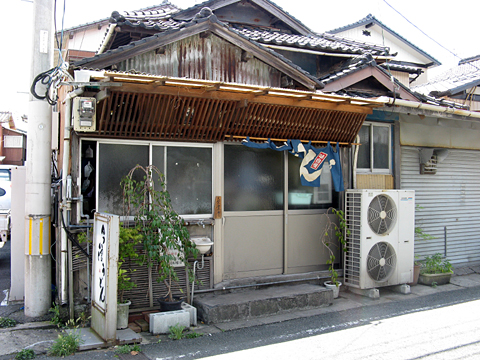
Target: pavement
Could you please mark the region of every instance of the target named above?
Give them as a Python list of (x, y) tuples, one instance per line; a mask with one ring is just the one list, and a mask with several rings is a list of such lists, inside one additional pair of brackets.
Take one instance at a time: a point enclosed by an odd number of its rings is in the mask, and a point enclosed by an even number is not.
[[(411, 294), (405, 295), (394, 291), (390, 288), (380, 288), (380, 299), (373, 299), (341, 289), (340, 295), (331, 306), (305, 310), (296, 310), (276, 315), (246, 320), (233, 321), (211, 325), (199, 323), (197, 327), (190, 329), (197, 333), (209, 335), (222, 332), (256, 326), (277, 323), (290, 320), (311, 317), (317, 315), (370, 306), (408, 300), (445, 292), (453, 292), (469, 288), (480, 287), (480, 266), (471, 266), (456, 269), (450, 283), (445, 285), (434, 287), (419, 284), (411, 287)], [(8, 304), (4, 300), (0, 309), (0, 317), (7, 317), (17, 321), (17, 326), (9, 328), (0, 328), (0, 360), (14, 359), (16, 353), (24, 349), (33, 349), (36, 355), (47, 354), (49, 349), (62, 331), (50, 322), (51, 314), (35, 319), (25, 317), (22, 303)], [(147, 332), (141, 332), (142, 345), (146, 344), (157, 343), (161, 341), (171, 341), (167, 335), (153, 335)], [(92, 359), (99, 356), (98, 350), (90, 350)], [(114, 349), (103, 349), (102, 358), (106, 358), (107, 352)]]

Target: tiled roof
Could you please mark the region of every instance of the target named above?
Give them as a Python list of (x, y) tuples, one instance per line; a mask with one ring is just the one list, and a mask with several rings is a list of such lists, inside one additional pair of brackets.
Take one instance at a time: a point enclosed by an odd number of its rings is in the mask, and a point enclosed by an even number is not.
[(373, 55), (389, 55), (389, 49), (385, 47), (359, 42), (344, 38), (331, 34), (312, 35), (310, 36), (296, 35), (279, 31), (276, 31), (232, 24), (233, 25), (229, 25), (232, 30), (247, 37), (251, 40), (264, 44), (273, 44), (332, 52), (358, 54), (369, 53)]
[(399, 64), (391, 62), (385, 62), (378, 65), (382, 67), (383, 68), (389, 70), (399, 71), (411, 73), (417, 73), (421, 68), (414, 66)]
[(332, 82), (358, 71), (366, 67), (371, 66), (376, 66), (376, 62), (371, 55), (361, 55), (354, 58), (348, 60), (344, 63), (342, 67), (338, 69), (333, 71), (326, 75), (320, 78), (325, 84)]
[(445, 73), (440, 74), (428, 82), (414, 87), (414, 90), (425, 95), (444, 96), (452, 95), (465, 90), (474, 86), (480, 85), (480, 59), (477, 57), (473, 57), (472, 60), (465, 59), (459, 62), (459, 65), (446, 71)]
[(366, 24), (373, 23), (381, 27), (386, 30), (398, 39), (414, 49), (418, 52), (432, 61), (436, 65), (441, 65), (441, 63), (433, 57), (403, 37), (381, 22), (374, 16), (372, 14), (368, 14), (366, 17), (354, 23), (350, 24), (328, 31), (328, 33), (332, 33), (336, 34), (347, 30), (361, 26)]
[(152, 10), (126, 11), (122, 12), (114, 11), (110, 18), (110, 22), (115, 23), (118, 25), (127, 25), (133, 27), (138, 27), (162, 31), (179, 28), (185, 22), (173, 20), (171, 16), (179, 11), (179, 8), (172, 4), (166, 2)]
[[(158, 38), (168, 34), (170, 35), (179, 31), (184, 28), (187, 28), (206, 21), (210, 21), (212, 23), (217, 24), (227, 31), (232, 31), (232, 29), (224, 23), (218, 20), (214, 14), (207, 17), (194, 19), (191, 22), (180, 24), (178, 29), (173, 28), (166, 31), (157, 33), (152, 36), (144, 38), (140, 40), (132, 42), (127, 45), (121, 46), (115, 49), (106, 51), (105, 53), (95, 55), (94, 57), (88, 58), (75, 62), (72, 66), (74, 68), (88, 68), (90, 63), (102, 59), (108, 59), (108, 57), (139, 47), (140, 45), (155, 44)], [(251, 43), (258, 47), (258, 50), (264, 53), (268, 53), (282, 60), (284, 63), (310, 79), (312, 81), (319, 87), (323, 88), (323, 83), (315, 77), (279, 53), (263, 46), (259, 43), (240, 33), (236, 33), (246, 41)]]

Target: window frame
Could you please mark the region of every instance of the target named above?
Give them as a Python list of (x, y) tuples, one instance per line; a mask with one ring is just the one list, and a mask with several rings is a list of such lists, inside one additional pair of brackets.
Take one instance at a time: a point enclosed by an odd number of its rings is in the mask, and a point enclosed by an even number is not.
[[(370, 155), (370, 168), (359, 168), (357, 164), (356, 170), (357, 174), (379, 174), (392, 175), (392, 150), (393, 152), (392, 143), (392, 124), (388, 123), (364, 122), (362, 126), (369, 126), (370, 143), (370, 147), (369, 151)], [(374, 127), (379, 127), (388, 128), (388, 169), (384, 168), (375, 168), (374, 165), (375, 160), (374, 157), (374, 149), (375, 145), (373, 139), (373, 133)]]
[[(211, 202), (212, 213), (192, 214), (179, 214), (182, 218), (186, 219), (209, 218), (213, 218), (215, 193), (214, 194), (215, 184), (215, 151), (214, 144), (208, 143), (175, 142), (163, 141), (131, 140), (105, 139), (82, 137), (80, 140), (80, 150), (82, 147), (82, 141), (89, 141), (96, 142), (96, 167), (98, 168), (100, 153), (100, 144), (131, 145), (144, 146), (148, 146), (149, 150), (148, 160), (149, 164), (152, 164), (153, 158), (153, 152), (152, 150), (154, 146), (162, 146), (166, 148), (171, 147), (210, 148), (212, 152), (211, 161), (212, 168), (211, 181), (212, 179), (211, 190), (212, 195)], [(95, 207), (98, 208), (99, 194), (99, 185), (100, 171), (96, 171), (95, 177), (95, 185), (96, 189), (95, 196)], [(78, 172), (77, 183), (81, 185), (81, 165), (82, 155), (79, 151), (78, 158)], [(166, 169), (167, 165), (165, 161), (164, 165), (165, 169), (158, 169), (163, 173)], [(167, 191), (168, 189), (168, 182), (167, 175), (165, 172)], [(122, 215), (120, 220), (126, 220)]]

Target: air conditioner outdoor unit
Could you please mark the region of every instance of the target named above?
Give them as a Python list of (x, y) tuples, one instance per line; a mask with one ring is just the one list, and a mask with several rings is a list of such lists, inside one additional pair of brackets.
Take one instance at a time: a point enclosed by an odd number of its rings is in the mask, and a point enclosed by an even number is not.
[(414, 190), (346, 190), (346, 197), (345, 218), (348, 231), (345, 238), (347, 249), (344, 267), (345, 285), (360, 289), (368, 289), (409, 283), (413, 281), (415, 194)]

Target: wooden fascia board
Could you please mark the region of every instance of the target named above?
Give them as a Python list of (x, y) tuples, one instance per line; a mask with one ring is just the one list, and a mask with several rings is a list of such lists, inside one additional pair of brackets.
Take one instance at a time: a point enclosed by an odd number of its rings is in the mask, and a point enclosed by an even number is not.
[(206, 31), (210, 31), (223, 39), (244, 50), (253, 54), (259, 59), (290, 77), (310, 90), (316, 89), (320, 85), (299, 71), (290, 66), (282, 60), (266, 51), (262, 51), (261, 47), (240, 36), (227, 29), (216, 21), (207, 20), (195, 25), (180, 29), (171, 33), (167, 33), (155, 39), (151, 39), (143, 43), (111, 55), (92, 60), (86, 63), (86, 66), (93, 68), (102, 68), (107, 67), (130, 58), (169, 44), (197, 34)]
[(379, 70), (370, 66), (353, 73), (349, 75), (344, 76), (337, 80), (330, 83), (326, 84), (323, 90), (325, 92), (335, 92), (344, 89), (361, 81), (371, 76), (373, 77), (389, 90), (393, 92), (395, 91), (399, 91), (401, 95), (402, 99), (416, 101), (420, 100), (402, 88), (396, 89), (390, 78), (386, 74)]
[(277, 7), (264, 0), (250, 0), (258, 6), (266, 10), (271, 14), (282, 21), (300, 33), (300, 34), (305, 36), (312, 35), (312, 31), (303, 25), (293, 19), (284, 12)]
[(257, 95), (249, 93), (245, 93), (222, 91), (205, 91), (205, 87), (193, 88), (189, 88), (165, 85), (158, 85), (154, 86), (146, 84), (123, 83), (122, 87), (114, 90), (117, 92), (129, 92), (138, 93), (161, 94), (177, 96), (193, 97), (207, 99), (213, 99), (231, 101), (247, 101), (251, 103), (256, 103), (274, 105), (279, 105), (306, 108), (330, 110), (363, 114), (373, 114), (373, 109), (369, 106), (351, 105), (344, 102), (332, 102), (308, 100), (300, 100), (287, 97), (263, 95)]

